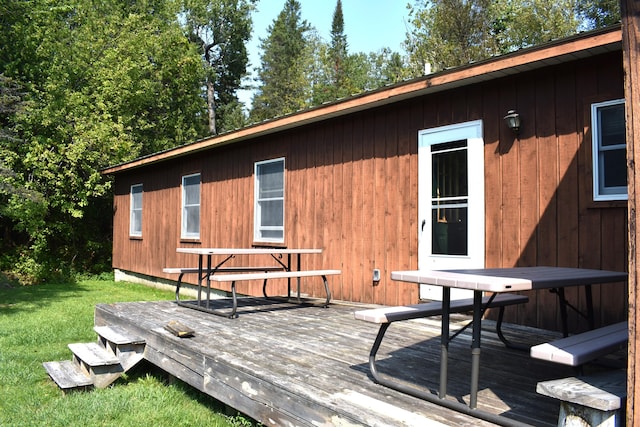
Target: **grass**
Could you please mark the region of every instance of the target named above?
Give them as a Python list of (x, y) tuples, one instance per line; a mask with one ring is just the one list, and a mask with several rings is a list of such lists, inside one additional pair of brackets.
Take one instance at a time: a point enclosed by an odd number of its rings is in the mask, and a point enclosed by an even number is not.
[(252, 426), (253, 422), (240, 415), (226, 417), (224, 405), (179, 381), (167, 382), (164, 373), (144, 362), (124, 379), (107, 388), (64, 395), (50, 379), (42, 366), (42, 362), (71, 359), (68, 343), (96, 341), (93, 329), (94, 306), (99, 303), (164, 300), (173, 299), (173, 293), (134, 284), (95, 279), (71, 284), (47, 284), (27, 287), (0, 282), (0, 426), (192, 426)]

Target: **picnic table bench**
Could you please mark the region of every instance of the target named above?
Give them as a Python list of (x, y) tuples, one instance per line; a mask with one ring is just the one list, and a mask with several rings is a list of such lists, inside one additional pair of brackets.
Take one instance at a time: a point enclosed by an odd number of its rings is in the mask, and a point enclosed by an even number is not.
[[(269, 298), (266, 293), (266, 285), (268, 280), (272, 279), (312, 277), (322, 277), (326, 295), (326, 300), (323, 306), (326, 307), (330, 304), (331, 294), (328, 283), (327, 276), (341, 274), (341, 270), (303, 270), (301, 271), (288, 271), (256, 272), (252, 273), (211, 275), (209, 279), (216, 282), (231, 282), (232, 302), (232, 308), (230, 312), (226, 313), (215, 312), (214, 314), (219, 314), (231, 318), (237, 317), (236, 313), (237, 309), (236, 282), (240, 281), (259, 280), (263, 280), (263, 293), (265, 298)], [(298, 282), (297, 293), (298, 302), (300, 302), (300, 282)], [(290, 298), (289, 294), (286, 299)]]
[(625, 407), (627, 370), (620, 370), (599, 372), (591, 375), (544, 381), (537, 384), (536, 391), (540, 394), (560, 400), (560, 409), (558, 419), (558, 426), (585, 426), (620, 427), (625, 424), (624, 413)]
[[(203, 270), (204, 277), (199, 277), (199, 280), (204, 280), (207, 276), (210, 277), (215, 273), (221, 272), (222, 273), (262, 272), (275, 271), (283, 271), (285, 267), (272, 265), (274, 266), (249, 266), (227, 267), (218, 267), (213, 270)], [(183, 276), (186, 274), (198, 274), (201, 270), (197, 267), (188, 267), (186, 268), (174, 267), (164, 268), (162, 272), (169, 274), (179, 274), (178, 281), (177, 280), (175, 295), (176, 301), (180, 302), (180, 298), (179, 295), (182, 283)], [(263, 293), (266, 297), (265, 289), (263, 287)], [(209, 294), (207, 294), (207, 298), (209, 298)]]
[[(245, 280), (263, 280), (263, 294), (267, 299), (266, 286), (269, 279), (288, 278), (288, 289), (287, 298), (291, 298), (291, 278), (298, 278), (298, 302), (300, 302), (300, 278), (305, 277), (319, 276), (323, 278), (326, 292), (326, 306), (330, 300), (330, 294), (326, 275), (340, 274), (340, 270), (301, 270), (301, 255), (306, 254), (322, 254), (322, 249), (305, 248), (258, 247), (246, 248), (210, 248), (194, 247), (184, 248), (180, 247), (176, 249), (178, 253), (198, 255), (198, 268), (164, 268), (164, 272), (170, 274), (180, 274), (176, 291), (176, 302), (182, 306), (226, 317), (236, 317), (237, 301), (235, 282)], [(219, 282), (227, 281), (232, 282), (231, 287), (233, 306), (230, 313), (210, 308), (210, 291), (212, 282)], [(180, 301), (179, 294), (181, 280), (184, 274), (198, 274), (198, 294), (196, 303)], [(267, 256), (275, 263), (267, 266), (226, 266), (227, 262), (237, 256)], [(203, 288), (206, 289), (206, 299), (202, 299), (201, 295)], [(222, 258), (214, 263), (213, 256)], [(293, 256), (297, 260), (294, 271)], [(242, 273), (234, 275), (224, 275), (229, 273)]]
[[(379, 330), (370, 352), (369, 359), (369, 365), (372, 375), (377, 382), (394, 388), (402, 386), (380, 376), (377, 369), (375, 358), (385, 334), (390, 325), (395, 322), (434, 316), (443, 315), (443, 308), (441, 300), (413, 305), (386, 307), (356, 311), (353, 316), (359, 320), (380, 324)], [(494, 294), (482, 298), (482, 308), (483, 312), (488, 308), (500, 308), (496, 328), (499, 338), (509, 347), (513, 346), (504, 336), (501, 330), (505, 306), (527, 303), (529, 299), (526, 295), (510, 294)], [(458, 300), (451, 300), (448, 313), (458, 313), (470, 311), (474, 308), (474, 298)], [(448, 338), (447, 342), (454, 338), (468, 327), (469, 323)], [(448, 318), (442, 321), (448, 322)]]
[[(370, 354), (372, 374), (377, 382), (397, 390), (445, 407), (500, 425), (516, 425), (516, 421), (477, 408), (480, 371), (481, 339), (481, 327), (484, 308), (484, 293), (512, 294), (521, 291), (553, 290), (558, 296), (563, 331), (567, 331), (567, 308), (571, 308), (584, 315), (591, 326), (594, 319), (591, 295), (591, 286), (612, 283), (624, 283), (628, 276), (626, 272), (620, 272), (579, 268), (537, 266), (533, 267), (492, 268), (474, 268), (443, 270), (421, 270), (391, 271), (391, 279), (403, 282), (433, 285), (442, 287), (442, 308), (439, 389), (437, 395), (428, 389), (407, 386), (394, 380), (375, 376), (375, 367), (373, 357), (389, 323), (382, 323), (375, 343)], [(450, 300), (452, 289), (464, 289), (473, 291), (472, 315), (471, 366), (469, 403), (447, 399), (448, 361), (448, 346), (450, 339), (450, 313), (455, 302)], [(564, 288), (577, 286), (584, 287), (587, 303), (586, 314), (570, 304), (565, 297)]]
[(552, 342), (540, 344), (532, 347), (530, 351), (531, 357), (556, 363), (572, 366), (579, 366), (594, 359), (613, 352), (617, 350), (627, 343), (628, 339), (628, 322), (625, 321), (556, 340)]
[[(626, 371), (605, 372), (587, 376), (563, 378), (538, 383), (536, 391), (541, 394), (561, 400), (558, 425), (564, 425), (568, 419), (581, 420), (581, 425), (616, 426), (622, 425), (624, 405), (623, 401), (626, 396)], [(531, 347), (531, 357), (555, 363), (577, 367), (610, 353), (615, 352), (628, 342), (628, 322), (624, 321), (550, 342)]]

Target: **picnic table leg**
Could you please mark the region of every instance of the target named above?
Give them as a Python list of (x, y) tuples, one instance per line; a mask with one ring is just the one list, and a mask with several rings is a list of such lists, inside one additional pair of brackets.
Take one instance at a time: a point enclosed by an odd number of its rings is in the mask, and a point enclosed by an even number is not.
[(482, 291), (474, 291), (474, 300), (472, 334), (472, 352), (471, 380), (470, 401), (469, 406), (472, 410), (477, 408), (477, 397), (479, 377), (481, 334), (482, 308)]
[(499, 311), (498, 318), (496, 325), (496, 332), (499, 338), (504, 345), (508, 348), (516, 350), (527, 351), (531, 350), (529, 345), (516, 344), (512, 342), (504, 336), (504, 332), (502, 331), (502, 327), (504, 316), (504, 312), (506, 307), (502, 306)]
[(441, 332), (441, 348), (440, 373), (439, 396), (442, 399), (446, 399), (448, 375), (448, 352), (449, 336), (450, 306), (450, 287), (443, 287), (442, 309)]
[[(329, 288), (328, 281), (326, 277), (326, 275), (321, 275), (324, 284), (326, 295), (326, 301), (324, 306), (325, 308), (329, 306), (331, 297), (331, 293)], [(298, 284), (298, 299), (300, 302), (300, 288)]]
[(227, 316), (230, 318), (236, 318), (237, 316), (236, 311), (237, 313), (237, 299), (235, 281), (232, 281), (231, 287), (232, 293), (232, 298), (233, 304), (231, 313)]
[(175, 298), (178, 303), (180, 302), (180, 298), (179, 295), (182, 279), (184, 275), (184, 272), (181, 272), (179, 276), (176, 287), (175, 296)]
[(211, 285), (210, 281), (211, 263), (211, 256), (210, 253), (207, 257), (207, 273), (206, 277), (207, 289), (206, 298), (207, 296), (206, 308), (209, 309), (210, 299), (210, 293)]
[(567, 307), (567, 303), (565, 295), (564, 288), (556, 288), (555, 291), (558, 295), (560, 307), (560, 311), (562, 326), (563, 337), (568, 337), (568, 322)]
[(585, 285), (585, 293), (587, 309), (587, 315), (586, 315), (590, 330), (595, 329), (595, 325), (594, 310), (593, 304), (592, 289), (591, 285)]
[(201, 304), (201, 295), (202, 283), (203, 275), (202, 277), (203, 265), (203, 256), (201, 253), (198, 258), (198, 286), (197, 303), (199, 307)]
[[(406, 383), (398, 382), (379, 372), (376, 365), (376, 356), (384, 336), (391, 323), (382, 323), (380, 327), (369, 355), (369, 368), (375, 382), (390, 388), (427, 401), (459, 412), (468, 415), (502, 426), (513, 427), (532, 427), (531, 425), (499, 415), (495, 414), (471, 407), (465, 403), (450, 399), (434, 394), (430, 390), (407, 385)], [(443, 291), (443, 320), (444, 318), (445, 304), (445, 294)], [(443, 326), (448, 335), (449, 330), (448, 326)], [(446, 379), (445, 381), (445, 394), (446, 392)], [(478, 330), (481, 328), (478, 322)], [(450, 288), (443, 288), (447, 290)]]

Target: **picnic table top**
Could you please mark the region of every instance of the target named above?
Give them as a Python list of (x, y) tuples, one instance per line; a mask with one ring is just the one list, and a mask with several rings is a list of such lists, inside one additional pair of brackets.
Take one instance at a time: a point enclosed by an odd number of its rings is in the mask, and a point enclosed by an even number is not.
[(626, 272), (621, 272), (592, 269), (558, 267), (538, 266), (532, 267), (438, 270), (393, 271), (391, 275), (392, 280), (436, 285), (446, 287), (495, 292), (508, 292), (598, 284), (617, 282), (625, 282), (628, 276)]
[(205, 255), (247, 255), (270, 254), (317, 254), (322, 253), (322, 249), (308, 248), (190, 248), (180, 247), (176, 249), (178, 253), (183, 253)]

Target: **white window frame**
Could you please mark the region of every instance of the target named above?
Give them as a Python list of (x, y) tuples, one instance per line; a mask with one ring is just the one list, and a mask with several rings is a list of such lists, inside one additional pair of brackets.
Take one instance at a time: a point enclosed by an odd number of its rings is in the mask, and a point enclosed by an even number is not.
[[(593, 195), (594, 201), (605, 201), (628, 200), (628, 186), (621, 186), (604, 188), (604, 184), (602, 184), (602, 177), (604, 173), (604, 168), (603, 153), (608, 150), (617, 150), (624, 149), (626, 154), (626, 143), (604, 147), (601, 144), (601, 134), (600, 117), (599, 112), (601, 108), (617, 105), (624, 105), (625, 99), (619, 99), (596, 103), (591, 105), (592, 160), (593, 162)], [(626, 161), (624, 167), (626, 171)]]
[[(142, 237), (142, 228), (143, 196), (143, 184), (135, 184), (130, 186), (130, 226), (129, 235), (133, 237)], [(137, 202), (139, 202), (139, 207), (137, 203)], [(139, 226), (139, 229), (136, 227)]]
[[(181, 211), (182, 215), (181, 222), (181, 238), (186, 239), (200, 239), (200, 222), (201, 214), (200, 216), (201, 202), (201, 173), (196, 173), (194, 174), (186, 175), (182, 176), (181, 191), (182, 196), (181, 201)], [(197, 203), (193, 203), (187, 204), (186, 195), (186, 188), (185, 181), (194, 177), (198, 177), (198, 198)], [(198, 213), (197, 218), (198, 216), (197, 232), (189, 231), (191, 224), (188, 223), (189, 217), (187, 210), (197, 209)]]
[[(254, 242), (277, 243), (284, 243), (285, 231), (284, 227), (285, 221), (285, 190), (286, 186), (285, 182), (286, 176), (285, 157), (256, 162), (254, 166)], [(260, 179), (259, 170), (262, 165), (280, 163), (282, 164), (282, 195), (268, 198), (261, 198), (260, 193)], [(269, 226), (263, 225), (261, 221), (262, 217), (262, 203), (267, 201), (269, 202), (280, 201), (282, 210), (281, 226)], [(263, 232), (277, 232), (280, 231), (279, 237), (267, 237), (263, 236)]]

